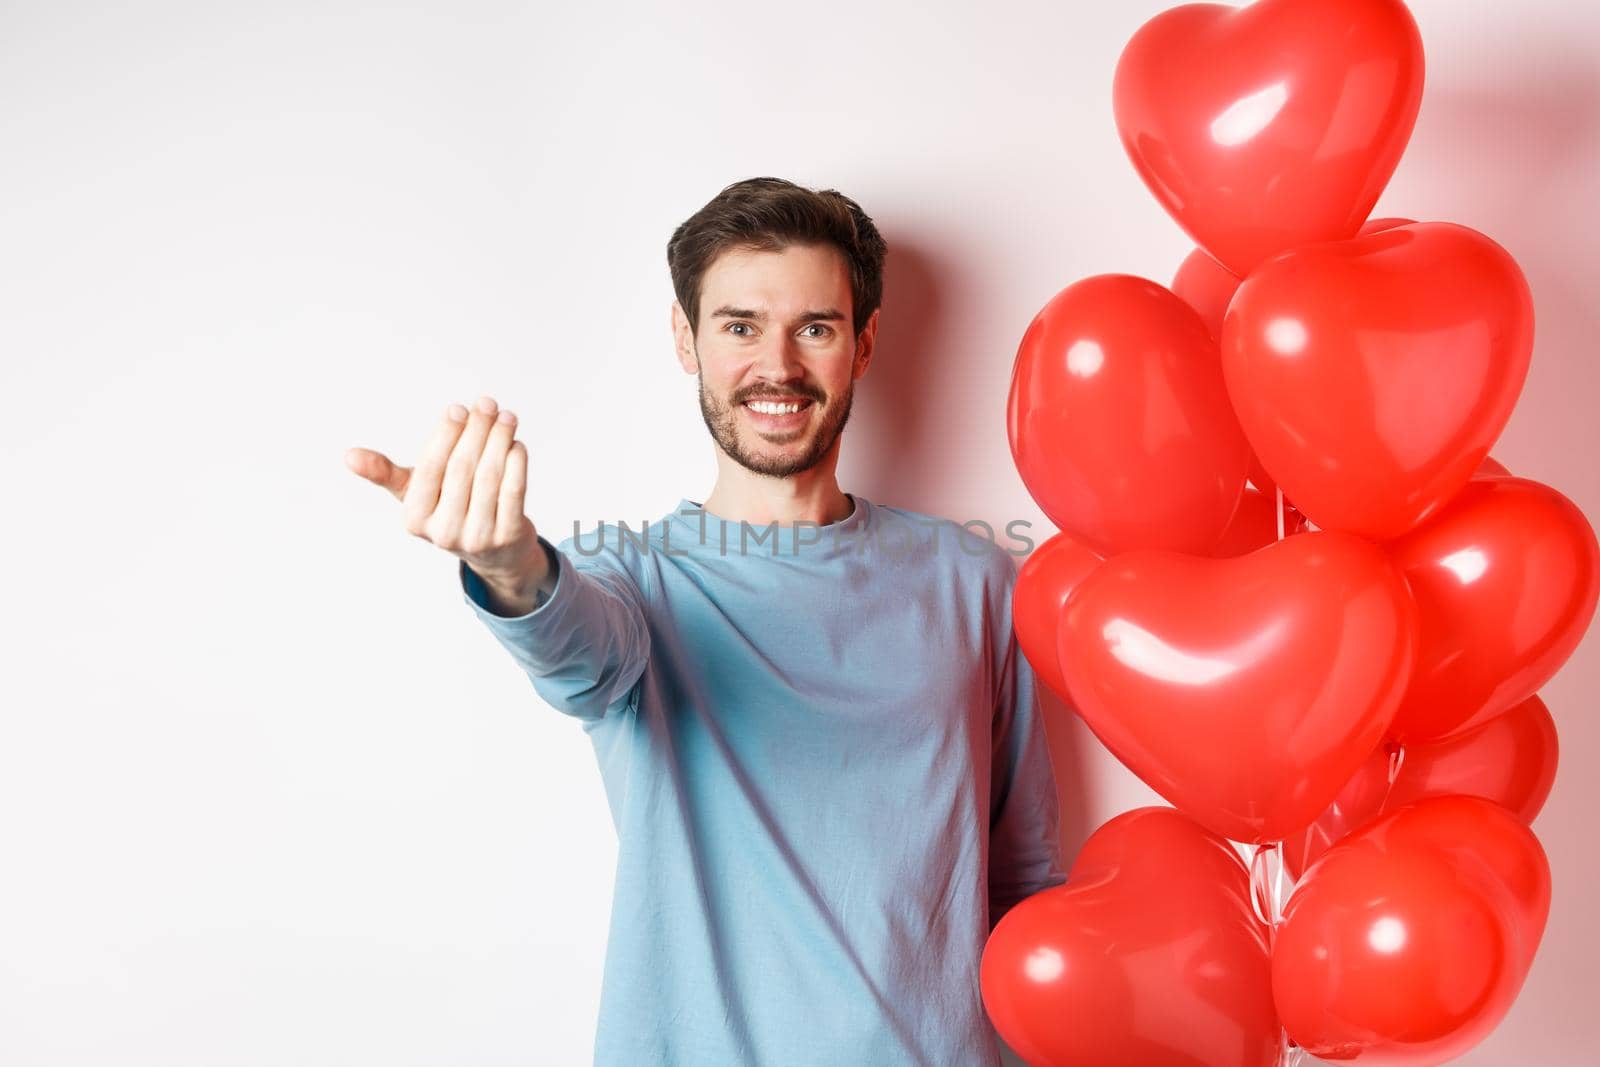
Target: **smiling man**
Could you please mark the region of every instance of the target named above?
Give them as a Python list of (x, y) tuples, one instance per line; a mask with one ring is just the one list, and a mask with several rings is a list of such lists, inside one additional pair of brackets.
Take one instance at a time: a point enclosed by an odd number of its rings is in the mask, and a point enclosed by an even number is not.
[(1011, 631), (1012, 557), (952, 522), (842, 492), (834, 476), (855, 386), (872, 360), (886, 245), (853, 199), (766, 177), (731, 184), (674, 231), (668, 247), (677, 360), (698, 379), (701, 411), (714, 443), (718, 474), (711, 492), (638, 529), (547, 541), (525, 516), (526, 453), (512, 416), (485, 396), (472, 414), (455, 406), (441, 422), (414, 473), (369, 450), (351, 450), (350, 466), (403, 500), (407, 530), (457, 554), (464, 598), (552, 707), (579, 720), (594, 744), (620, 846), (595, 1055), (601, 1067), (842, 1067), (992, 1067), (1001, 1061), (979, 997), (979, 962), (987, 935), (1004, 911), (1027, 895), (1062, 881), (1054, 787), (1030, 670)]

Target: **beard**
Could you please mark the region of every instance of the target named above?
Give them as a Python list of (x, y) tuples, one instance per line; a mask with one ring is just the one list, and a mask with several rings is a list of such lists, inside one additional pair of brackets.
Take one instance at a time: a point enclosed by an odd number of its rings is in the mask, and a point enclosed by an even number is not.
[(702, 374), (698, 376), (700, 406), (705, 424), (719, 448), (736, 463), (755, 474), (777, 478), (789, 477), (810, 469), (820, 463), (836, 443), (848, 419), (853, 399), (854, 378), (841, 398), (831, 401), (817, 390), (806, 387), (785, 387), (784, 391), (800, 395), (812, 401), (811, 409), (821, 413), (795, 434), (792, 440), (798, 440), (808, 433), (811, 437), (798, 452), (770, 452), (764, 445), (764, 439), (752, 429), (747, 429), (747, 436), (741, 436), (740, 401), (727, 402), (707, 392)]

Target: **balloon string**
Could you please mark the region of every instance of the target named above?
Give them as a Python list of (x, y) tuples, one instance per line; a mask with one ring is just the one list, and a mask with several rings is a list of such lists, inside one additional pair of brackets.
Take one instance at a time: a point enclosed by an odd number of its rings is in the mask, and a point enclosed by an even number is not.
[[(1268, 851), (1275, 853), (1276, 869), (1273, 877), (1270, 899), (1266, 908), (1267, 916), (1261, 918), (1269, 929), (1269, 946), (1275, 941), (1277, 930), (1282, 921), (1285, 898), (1284, 876), (1286, 866), (1282, 841), (1259, 847), (1252, 859), (1252, 874), (1253, 890), (1258, 860)], [(1279, 1047), (1277, 1067), (1298, 1067), (1303, 1061), (1304, 1052), (1295, 1043), (1286, 1030), (1280, 1026)], [(1277, 541), (1281, 542), (1285, 537), (1285, 502), (1282, 487), (1275, 484)], [(1253, 891), (1252, 901), (1260, 918), (1262, 910)]]
[(1266, 846), (1257, 844), (1250, 859), (1249, 875), (1252, 907), (1258, 920), (1265, 926), (1271, 927), (1270, 904), (1266, 901), (1264, 871), (1264, 857)]
[(1285, 894), (1284, 877), (1286, 865), (1282, 851), (1281, 841), (1275, 847), (1277, 852), (1273, 899), (1274, 926), (1282, 924), (1285, 901)]
[(1284, 868), (1281, 842), (1271, 842), (1256, 846), (1250, 862), (1250, 876), (1252, 905), (1258, 919), (1269, 928), (1269, 935), (1275, 934), (1277, 926), (1281, 925), (1284, 900)]
[(1391, 743), (1388, 747), (1389, 763), (1386, 790), (1379, 808), (1380, 813), (1385, 812), (1393, 792), (1394, 786), (1404, 764), (1406, 751), (1403, 744)]

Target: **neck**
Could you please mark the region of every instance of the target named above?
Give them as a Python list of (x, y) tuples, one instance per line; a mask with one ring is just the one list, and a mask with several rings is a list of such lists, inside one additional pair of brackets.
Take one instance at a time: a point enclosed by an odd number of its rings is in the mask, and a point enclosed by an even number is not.
[(784, 525), (806, 522), (825, 525), (840, 521), (852, 514), (853, 505), (837, 483), (832, 462), (822, 463), (811, 469), (786, 478), (757, 475), (719, 455), (719, 467), (726, 463), (734, 469), (721, 469), (712, 493), (702, 502), (705, 510), (714, 517), (763, 525), (775, 522)]

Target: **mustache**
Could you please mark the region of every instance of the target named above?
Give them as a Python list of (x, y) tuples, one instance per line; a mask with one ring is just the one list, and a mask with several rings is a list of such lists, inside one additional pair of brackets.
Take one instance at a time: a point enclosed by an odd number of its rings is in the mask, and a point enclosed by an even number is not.
[(820, 396), (809, 392), (798, 391), (789, 393), (774, 393), (766, 392), (745, 394), (734, 398), (733, 403), (742, 404), (751, 401), (762, 401), (785, 402), (797, 400), (808, 400), (819, 403), (824, 399)]

